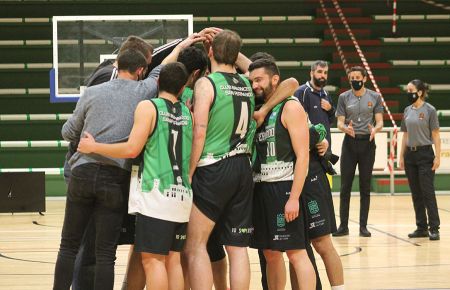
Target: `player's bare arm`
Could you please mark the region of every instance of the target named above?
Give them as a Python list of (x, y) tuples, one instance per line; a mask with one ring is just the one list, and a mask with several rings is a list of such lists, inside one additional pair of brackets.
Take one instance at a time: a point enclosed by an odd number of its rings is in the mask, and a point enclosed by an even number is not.
[(214, 90), (210, 82), (207, 78), (203, 77), (196, 82), (194, 89), (194, 110), (193, 114), (194, 118), (193, 140), (191, 156), (190, 167), (190, 172), (189, 174), (191, 178), (194, 173), (204, 147), (207, 129), (209, 113), (210, 108), (213, 100), (214, 94)]
[(294, 169), (294, 178), (289, 199), (285, 206), (285, 216), (287, 223), (298, 217), (299, 213), (299, 199), (307, 174), (309, 163), (309, 132), (306, 114), (300, 103), (296, 101), (288, 101), (284, 106), (281, 120), (283, 124), (288, 130), (294, 152), (296, 156), (296, 161)]

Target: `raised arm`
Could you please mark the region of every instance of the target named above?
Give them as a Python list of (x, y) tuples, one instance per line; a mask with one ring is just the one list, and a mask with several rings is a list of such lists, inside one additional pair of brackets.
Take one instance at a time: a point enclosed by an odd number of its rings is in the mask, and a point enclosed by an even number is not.
[(206, 38), (198, 33), (193, 33), (188, 37), (177, 45), (169, 55), (163, 60), (161, 64), (166, 64), (174, 62), (176, 62), (177, 59), (179, 54), (183, 49), (188, 47), (198, 42), (203, 42)]
[(190, 168), (190, 173), (189, 171), (190, 178), (192, 178), (203, 151), (207, 131), (209, 112), (214, 96), (214, 89), (211, 83), (207, 78), (203, 77), (196, 82), (194, 89), (194, 109), (193, 114), (194, 118), (193, 141), (191, 153)]
[(298, 217), (299, 213), (299, 198), (301, 194), (307, 173), (309, 164), (309, 132), (306, 114), (300, 103), (295, 101), (288, 101), (283, 108), (282, 119), (283, 125), (286, 127), (289, 133), (296, 159), (294, 170), (294, 178), (289, 199), (285, 206), (285, 216), (287, 223)]
[(114, 158), (135, 158), (140, 154), (155, 126), (156, 118), (156, 108), (150, 101), (146, 100), (140, 102), (135, 110), (134, 123), (128, 141), (114, 144), (110, 144), (96, 143), (94, 137), (87, 132), (84, 132), (84, 137), (80, 139), (80, 142), (78, 147), (78, 151), (85, 154), (94, 153)]

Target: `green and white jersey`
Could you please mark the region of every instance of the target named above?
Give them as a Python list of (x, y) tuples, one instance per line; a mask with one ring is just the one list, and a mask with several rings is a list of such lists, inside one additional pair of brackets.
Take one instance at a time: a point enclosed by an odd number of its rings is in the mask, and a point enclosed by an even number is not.
[(251, 146), (256, 128), (256, 123), (253, 119), (253, 115), (255, 103), (252, 88), (248, 79), (238, 74), (217, 72), (209, 75), (208, 78), (211, 82), (214, 88), (214, 99), (210, 109), (205, 144), (198, 166), (205, 166), (210, 165), (226, 158), (240, 154), (250, 154), (251, 150)]
[(185, 87), (180, 98), (180, 101), (185, 104), (187, 104), (187, 101), (190, 100), (192, 101), (193, 91), (191, 88), (187, 87)]
[(256, 158), (253, 166), (255, 182), (270, 182), (289, 181), (294, 179), (294, 169), (296, 158), (292, 145), (288, 130), (282, 125), (281, 117), (284, 106), (288, 101), (299, 101), (294, 97), (290, 97), (273, 108), (271, 112), (267, 116), (262, 126), (258, 128), (255, 137)]
[(154, 130), (146, 142), (143, 158), (143, 162), (140, 167), (141, 173), (138, 182), (138, 190), (130, 193), (129, 212), (142, 214), (151, 217), (174, 222), (188, 222), (192, 203), (192, 190), (189, 181), (189, 166), (192, 142), (192, 120), (190, 110), (181, 102), (173, 103), (163, 98), (151, 99), (157, 111), (157, 118)]

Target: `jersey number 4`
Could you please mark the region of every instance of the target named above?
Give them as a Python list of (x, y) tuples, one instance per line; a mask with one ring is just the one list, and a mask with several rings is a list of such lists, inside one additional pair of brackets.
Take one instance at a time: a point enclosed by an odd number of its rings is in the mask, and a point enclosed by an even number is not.
[(249, 115), (248, 110), (248, 103), (246, 102), (241, 102), (241, 109), (239, 121), (236, 129), (235, 134), (239, 134), (241, 139), (244, 138), (247, 132), (248, 128)]

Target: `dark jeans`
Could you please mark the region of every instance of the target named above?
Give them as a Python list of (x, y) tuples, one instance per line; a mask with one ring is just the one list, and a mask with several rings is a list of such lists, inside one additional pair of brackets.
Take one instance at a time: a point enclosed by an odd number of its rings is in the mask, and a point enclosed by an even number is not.
[(93, 290), (94, 288), (95, 266), (96, 262), (95, 255), (95, 241), (96, 235), (94, 218), (92, 216), (89, 221), (86, 229), (82, 239), (80, 248), (75, 260), (72, 286), (72, 290)]
[(93, 163), (89, 163), (77, 167), (72, 170), (68, 188), (65, 214), (60, 247), (55, 268), (54, 289), (68, 290), (72, 283), (75, 258), (77, 254), (84, 234), (89, 221), (92, 217), (96, 228), (95, 245), (95, 252), (96, 260), (94, 289), (103, 289), (108, 290), (113, 289), (114, 281), (114, 273), (115, 255), (123, 217), (126, 207), (126, 202), (129, 189), (130, 172), (114, 166), (110, 166)]
[[(430, 146), (421, 150), (415, 151), (406, 150), (404, 157), (405, 167), (405, 172), (407, 176), (412, 195), (412, 199), (415, 211), (416, 223), (418, 229), (427, 230), (429, 225), (430, 230), (438, 230), (440, 225), (440, 221), (434, 187), (434, 178), (435, 172), (431, 170), (435, 156), (432, 147)], [(427, 213), (428, 215), (428, 223), (427, 220)]]
[(341, 161), (340, 165), (341, 173), (340, 207), (340, 218), (342, 227), (348, 227), (349, 210), (351, 191), (353, 181), (355, 173), (356, 167), (358, 164), (359, 174), (360, 200), (360, 226), (366, 226), (367, 224), (370, 202), (370, 186), (375, 158), (375, 152), (376, 146), (374, 140), (369, 142), (369, 135), (357, 135), (355, 139), (346, 134), (342, 146)]
[[(83, 236), (80, 248), (75, 260), (72, 286), (72, 290), (94, 290), (95, 262), (95, 226), (92, 216), (88, 223), (87, 227)], [(71, 168), (68, 161), (76, 151), (76, 144), (70, 143), (64, 166), (64, 178), (67, 185), (69, 184), (71, 173)]]

